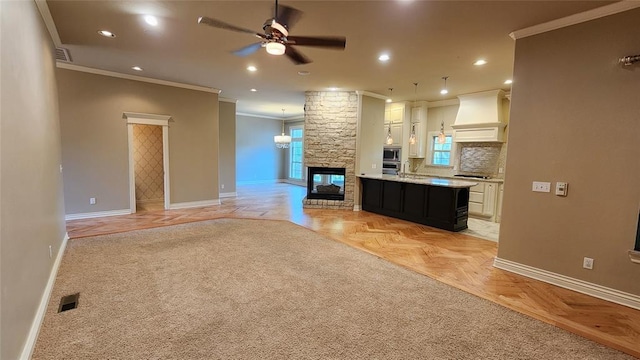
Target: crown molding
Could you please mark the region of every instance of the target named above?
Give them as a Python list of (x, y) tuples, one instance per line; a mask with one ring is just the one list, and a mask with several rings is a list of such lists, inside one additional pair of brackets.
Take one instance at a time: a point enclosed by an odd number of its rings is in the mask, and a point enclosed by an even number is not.
[(282, 117), (278, 117), (266, 115), (255, 114), (249, 113), (237, 112), (236, 115), (251, 117), (268, 119), (283, 120), (284, 120)]
[(600, 18), (640, 7), (640, 1), (632, 0), (625, 0), (590, 10), (581, 13), (575, 14), (551, 21), (515, 31), (509, 34), (510, 37), (515, 40), (566, 27)]
[(47, 0), (35, 0), (35, 3), (39, 11), (47, 29), (54, 44), (56, 48), (62, 47), (61, 40), (58, 33), (57, 28), (54, 22), (46, 1)]
[(57, 61), (55, 65), (59, 68), (75, 71), (90, 73), (100, 75), (113, 77), (131, 80), (156, 84), (181, 88), (198, 91), (219, 94), (222, 90), (201, 86), (181, 83), (157, 79), (133, 75), (98, 69), (77, 65)]
[(433, 101), (428, 102), (427, 107), (430, 108), (458, 105), (459, 103), (459, 99), (455, 98), (456, 99), (449, 99), (445, 100)]
[(356, 91), (357, 96), (358, 95), (364, 95), (375, 98), (386, 100), (387, 98), (386, 96), (371, 92), (367, 91), (361, 91), (360, 90)]
[(236, 115), (259, 118), (270, 119), (278, 120), (287, 122), (296, 121), (304, 121), (304, 115), (298, 115), (287, 117), (281, 117), (266, 115), (247, 113), (241, 112), (237, 112)]
[(218, 98), (219, 102), (222, 102), (235, 103), (233, 104), (237, 103), (238, 100), (236, 99), (221, 97)]

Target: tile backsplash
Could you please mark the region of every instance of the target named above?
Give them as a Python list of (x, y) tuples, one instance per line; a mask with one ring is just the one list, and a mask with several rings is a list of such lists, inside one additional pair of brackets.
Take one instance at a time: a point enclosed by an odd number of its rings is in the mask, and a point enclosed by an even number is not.
[(476, 142), (472, 143), (455, 143), (456, 149), (456, 153), (452, 166), (433, 166), (428, 164), (429, 159), (412, 159), (411, 164), (411, 171), (421, 174), (440, 176), (452, 176), (456, 174), (477, 174), (488, 175), (493, 178), (504, 179), (504, 173), (499, 173), (500, 168), (504, 169), (506, 161), (507, 143), (501, 143)]
[(480, 146), (476, 145), (472, 146), (462, 146), (460, 150), (460, 172), (465, 173), (494, 174), (498, 172), (498, 166), (500, 157), (501, 147), (502, 143), (497, 146), (491, 145), (484, 145)]

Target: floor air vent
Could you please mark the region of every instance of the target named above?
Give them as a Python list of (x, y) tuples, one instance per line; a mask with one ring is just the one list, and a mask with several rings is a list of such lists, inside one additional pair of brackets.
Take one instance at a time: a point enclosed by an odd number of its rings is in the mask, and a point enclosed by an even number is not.
[(58, 313), (73, 309), (77, 308), (78, 304), (79, 297), (79, 293), (69, 295), (62, 297), (60, 303)]

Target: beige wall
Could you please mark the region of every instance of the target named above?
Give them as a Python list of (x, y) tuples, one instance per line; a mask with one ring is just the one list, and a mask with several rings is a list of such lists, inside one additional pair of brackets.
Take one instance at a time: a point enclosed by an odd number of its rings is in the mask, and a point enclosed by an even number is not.
[[(498, 257), (627, 292), (640, 296), (640, 265), (630, 262), (626, 252), (634, 246), (640, 198), (640, 72), (638, 66), (627, 68), (617, 64), (617, 57), (639, 53), (637, 26), (640, 20), (640, 8), (546, 33), (517, 40), (512, 94), (509, 139), (502, 219)], [(531, 191), (532, 181), (569, 182), (568, 197), (558, 197), (550, 193), (535, 193)], [(582, 269), (583, 256), (596, 259), (593, 270)]]
[[(60, 167), (60, 139), (53, 45), (33, 1), (1, 1), (0, 6), (0, 40), (2, 57), (0, 75), (1, 79), (0, 130), (0, 204), (0, 272), (2, 289), (0, 297), (1, 320), (0, 333), (0, 359), (17, 359), (22, 351), (47, 283), (55, 259), (65, 235), (64, 208)], [(54, 256), (49, 258), (49, 245)]]
[(236, 104), (232, 102), (227, 102), (221, 101), (219, 104), (219, 131), (220, 135), (219, 144), (219, 193), (231, 193), (236, 192)]
[(135, 191), (136, 201), (163, 200), (164, 198), (163, 141), (162, 126), (156, 125), (152, 125), (134, 124), (133, 129), (134, 165), (135, 179)]
[[(382, 140), (384, 137), (383, 129), (385, 106), (385, 100), (363, 95), (361, 98), (361, 108), (358, 138), (357, 160), (356, 174), (364, 173), (369, 174), (382, 174), (382, 168), (383, 146)], [(375, 169), (371, 168), (373, 164), (377, 167)]]
[[(173, 116), (169, 126), (170, 198), (172, 204), (186, 202), (218, 199), (218, 98), (217, 94), (61, 69), (57, 69), (60, 106), (60, 117), (62, 137), (62, 155), (65, 172), (64, 190), (67, 214), (129, 209), (128, 150), (126, 120), (122, 119), (123, 112), (131, 112), (168, 115)], [(96, 197), (97, 205), (89, 205), (89, 197)]]

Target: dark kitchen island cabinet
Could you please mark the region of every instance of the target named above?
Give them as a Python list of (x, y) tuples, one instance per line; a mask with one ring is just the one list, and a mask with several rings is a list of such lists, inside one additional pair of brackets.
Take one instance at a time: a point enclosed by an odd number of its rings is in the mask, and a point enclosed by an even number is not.
[(477, 184), (476, 183), (465, 181), (428, 178), (419, 178), (413, 179), (387, 175), (360, 175), (362, 186), (362, 206), (363, 210), (410, 221), (451, 231), (460, 231), (467, 228), (469, 193), (469, 188)]

